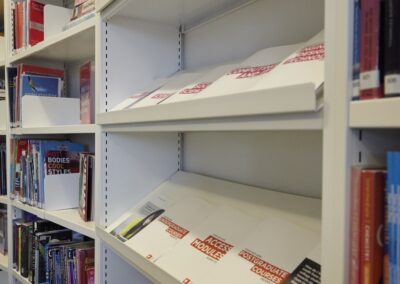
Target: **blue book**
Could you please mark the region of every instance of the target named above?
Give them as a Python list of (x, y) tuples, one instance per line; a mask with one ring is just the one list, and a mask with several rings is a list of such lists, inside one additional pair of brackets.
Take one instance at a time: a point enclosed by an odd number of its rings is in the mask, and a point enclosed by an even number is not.
[(357, 100), (359, 99), (359, 95), (360, 89), (359, 90), (360, 83), (359, 79), (360, 75), (360, 34), (361, 28), (360, 5), (360, 0), (355, 0), (354, 3), (354, 26), (353, 33), (354, 31), (353, 52), (353, 89), (352, 100)]
[(21, 77), (21, 84), (20, 82), (21, 90), (21, 98), (26, 95), (38, 96), (57, 97), (61, 95), (62, 82), (60, 78), (34, 75), (23, 74)]
[(394, 152), (387, 152), (387, 183), (386, 187), (387, 193), (387, 201), (388, 207), (387, 205), (388, 215), (388, 235), (389, 243), (388, 247), (389, 261), (389, 275), (390, 283), (392, 283), (395, 276), (395, 265), (396, 253), (395, 244), (396, 240), (394, 237), (395, 226), (394, 221), (394, 162)]

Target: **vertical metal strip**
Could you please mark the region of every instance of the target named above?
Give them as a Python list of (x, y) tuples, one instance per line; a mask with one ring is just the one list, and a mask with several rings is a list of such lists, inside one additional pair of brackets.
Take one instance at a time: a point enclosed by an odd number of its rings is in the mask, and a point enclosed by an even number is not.
[[(103, 137), (105, 141), (104, 144), (104, 168), (105, 172), (104, 177), (104, 224), (106, 228), (108, 225), (108, 133), (106, 132)], [(108, 110), (108, 57), (109, 59), (108, 52), (108, 21), (105, 21), (105, 26), (104, 33), (105, 37), (104, 48), (104, 67), (103, 65), (104, 71), (104, 92), (105, 96), (104, 103), (105, 101), (104, 109), (106, 113)], [(104, 247), (104, 284), (108, 284), (108, 249)]]
[(184, 70), (183, 63), (184, 63), (183, 60), (182, 51), (183, 53), (183, 31), (182, 33), (183, 27), (181, 26), (179, 27), (178, 40), (178, 69), (180, 72), (183, 68)]
[(183, 140), (184, 134), (182, 133), (178, 133), (178, 171), (184, 170), (183, 169)]

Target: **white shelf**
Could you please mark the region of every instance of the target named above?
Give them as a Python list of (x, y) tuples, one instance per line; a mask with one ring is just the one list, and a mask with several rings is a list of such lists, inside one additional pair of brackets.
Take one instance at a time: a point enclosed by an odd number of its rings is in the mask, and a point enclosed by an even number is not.
[[(319, 233), (321, 229), (321, 200), (317, 199), (304, 197), (251, 187), (185, 172), (178, 172), (169, 180), (164, 183), (160, 188), (156, 189), (158, 194), (178, 195), (183, 193), (198, 196), (216, 205), (221, 204), (227, 205), (253, 216), (261, 218), (272, 216), (282, 218)], [(125, 245), (120, 241), (104, 230), (105, 229), (97, 225), (96, 230), (96, 234), (105, 244), (116, 252), (121, 257), (134, 267), (146, 275), (148, 278), (157, 283), (179, 283), (173, 276), (168, 274)]]
[(10, 202), (12, 206), (13, 206), (22, 210), (30, 213), (40, 218), (45, 219), (45, 211), (36, 207), (21, 203), (20, 201), (15, 200), (11, 200)]
[(7, 62), (3, 59), (1, 59), (0, 62), (0, 67), (5, 67), (6, 63)]
[(96, 131), (96, 125), (92, 124), (83, 124), (81, 125), (65, 125), (45, 127), (25, 128), (12, 128), (11, 130), (11, 134), (18, 135), (42, 134), (64, 134), (87, 133), (95, 133)]
[(78, 209), (66, 209), (68, 210), (49, 211), (45, 211), (45, 219), (53, 222), (70, 229), (77, 232), (94, 239), (95, 237), (95, 227), (94, 222), (84, 222), (79, 215)]
[(172, 103), (161, 104), (153, 106), (136, 108), (119, 111), (111, 111), (97, 115), (97, 122), (104, 126), (114, 126), (118, 124), (130, 124), (134, 127), (144, 123), (158, 124), (163, 127), (174, 126), (178, 128), (190, 124), (187, 130), (193, 130), (191, 126), (196, 125), (204, 125), (199, 128), (213, 128), (223, 130), (235, 130), (235, 124), (238, 130), (243, 129), (253, 130), (258, 129), (322, 129), (322, 121), (318, 112), (322, 106), (322, 98), (316, 95), (313, 84), (304, 84), (291, 87), (243, 93)]
[(8, 270), (8, 255), (4, 255), (0, 253), (0, 269), (6, 271)]
[(16, 279), (22, 284), (31, 284), (31, 282), (26, 278), (22, 276), (21, 275), (19, 272), (14, 269), (13, 270), (13, 275), (15, 278)]
[(392, 98), (388, 98), (369, 100), (363, 100), (350, 103), (350, 127), (357, 128), (400, 128), (400, 97), (396, 97)]
[(111, 3), (110, 8), (106, 11), (108, 17), (115, 15), (141, 19), (158, 22), (164, 24), (177, 26), (181, 25), (187, 28), (192, 28), (192, 27), (247, 4), (255, 2), (255, 0), (204, 0), (200, 1), (192, 0), (187, 0), (183, 1), (177, 0), (166, 0), (168, 1), (152, 0), (143, 1), (137, 0), (101, 0), (96, 2), (96, 7), (99, 11)]
[(7, 131), (3, 129), (0, 129), (0, 135), (5, 136), (7, 133)]
[(0, 203), (3, 204), (8, 204), (8, 198), (5, 194), (5, 197), (4, 195), (0, 195)]
[(57, 60), (65, 62), (77, 61), (83, 59), (88, 58), (94, 55), (95, 43), (95, 18), (91, 18), (71, 28), (56, 35), (50, 37), (44, 41), (10, 56), (9, 61), (12, 63), (17, 63), (24, 59), (31, 58), (51, 60)]

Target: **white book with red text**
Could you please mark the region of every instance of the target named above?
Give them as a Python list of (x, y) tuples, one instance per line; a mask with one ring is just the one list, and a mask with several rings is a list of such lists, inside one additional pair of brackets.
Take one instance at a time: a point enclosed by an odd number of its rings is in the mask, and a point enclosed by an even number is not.
[(135, 108), (156, 105), (173, 95), (181, 89), (187, 85), (193, 82), (203, 74), (200, 72), (178, 72), (169, 79), (167, 83), (160, 88), (133, 105), (131, 108)]
[(218, 274), (219, 264), (234, 249), (240, 245), (250, 231), (255, 228), (259, 220), (236, 209), (226, 206), (220, 206), (189, 234), (174, 247), (174, 249), (165, 254), (155, 261), (155, 264), (178, 280), (181, 283), (229, 283), (227, 282), (220, 282), (221, 278), (216, 278)]
[(252, 87), (250, 91), (257, 91), (278, 88), (287, 87), (309, 83), (313, 85), (316, 91), (323, 85), (324, 79), (324, 60), (325, 56), (324, 37), (324, 32), (322, 31), (315, 36), (274, 68), (273, 71), (266, 75), (262, 75), (260, 80)]
[(197, 79), (193, 83), (186, 86), (180, 90), (175, 94), (162, 102), (163, 104), (168, 103), (172, 103), (181, 101), (185, 101), (193, 99), (197, 97), (201, 97), (203, 92), (209, 87), (218, 79), (230, 71), (235, 69), (238, 64), (227, 64), (229, 65), (224, 65), (216, 67), (202, 76)]
[(269, 73), (285, 58), (297, 49), (300, 45), (297, 44), (293, 45), (274, 47), (261, 50), (249, 57), (237, 66), (237, 67), (230, 70), (201, 93), (201, 96), (196, 96), (196, 98), (204, 98), (216, 96), (228, 95), (234, 93), (246, 92), (260, 79), (261, 75)]
[(194, 227), (199, 225), (204, 219), (214, 211), (216, 207), (210, 203), (200, 198), (190, 196), (181, 200), (167, 209), (166, 209), (164, 213), (135, 236), (126, 242), (125, 244), (148, 260), (153, 262), (165, 253), (172, 249), (175, 245), (186, 237), (191, 232)]
[(218, 279), (225, 283), (236, 284), (247, 283), (245, 284), (258, 283), (268, 284), (287, 283), (304, 283), (302, 282), (296, 282), (303, 277), (311, 281), (305, 283), (320, 283), (320, 234), (298, 225), (279, 218), (267, 217), (255, 230), (251, 231), (245, 241), (230, 254), (220, 262), (220, 266), (218, 270)]
[(152, 93), (163, 86), (167, 81), (168, 83), (168, 78), (159, 78), (161, 79), (157, 79), (154, 81), (147, 87), (143, 90), (132, 95), (117, 105), (113, 107), (110, 111), (117, 111), (127, 109), (129, 108), (136, 103)]

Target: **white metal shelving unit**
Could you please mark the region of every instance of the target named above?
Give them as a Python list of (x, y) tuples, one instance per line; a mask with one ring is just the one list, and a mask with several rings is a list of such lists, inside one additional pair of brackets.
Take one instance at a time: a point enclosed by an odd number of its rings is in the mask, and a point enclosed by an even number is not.
[[(281, 199), (300, 201), (305, 196), (313, 198), (318, 205), (314, 217), (317, 224), (323, 223), (322, 208), (322, 152), (326, 151), (323, 139), (326, 128), (324, 97), (301, 97), (299, 105), (295, 93), (303, 94), (302, 89), (278, 90), (285, 99), (271, 98), (265, 93), (251, 94), (247, 97), (240, 93), (235, 97), (224, 97), (168, 104), (114, 112), (108, 110), (132, 94), (139, 91), (156, 78), (166, 76), (178, 70), (191, 70), (209, 65), (221, 64), (243, 58), (262, 48), (305, 41), (324, 28), (324, 1), (317, 0), (291, 1), (260, 0), (256, 1), (237, 0), (199, 1), (186, 0), (150, 1), (98, 0), (96, 4), (101, 16), (97, 32), (97, 91), (99, 98), (97, 113), (97, 122), (102, 128), (102, 132), (96, 136), (96, 151), (98, 155), (95, 173), (103, 178), (97, 180), (96, 221), (96, 233), (100, 244), (96, 253), (96, 278), (99, 283), (180, 283), (174, 277), (152, 265), (107, 234), (103, 229), (114, 221), (126, 210), (134, 206), (147, 194), (176, 174), (184, 172), (194, 173), (232, 181), (234, 185), (241, 188), (240, 193), (229, 195), (230, 199), (245, 197), (250, 189), (242, 184), (289, 194)], [(324, 283), (339, 283), (327, 277), (331, 269), (322, 262)], [(271, 204), (258, 202), (248, 201), (249, 206), (259, 206), (267, 211), (271, 209)], [(302, 205), (291, 212), (298, 217), (308, 205)], [(288, 211), (281, 205), (279, 217), (287, 218)], [(196, 189), (195, 180), (188, 179), (188, 187)]]

